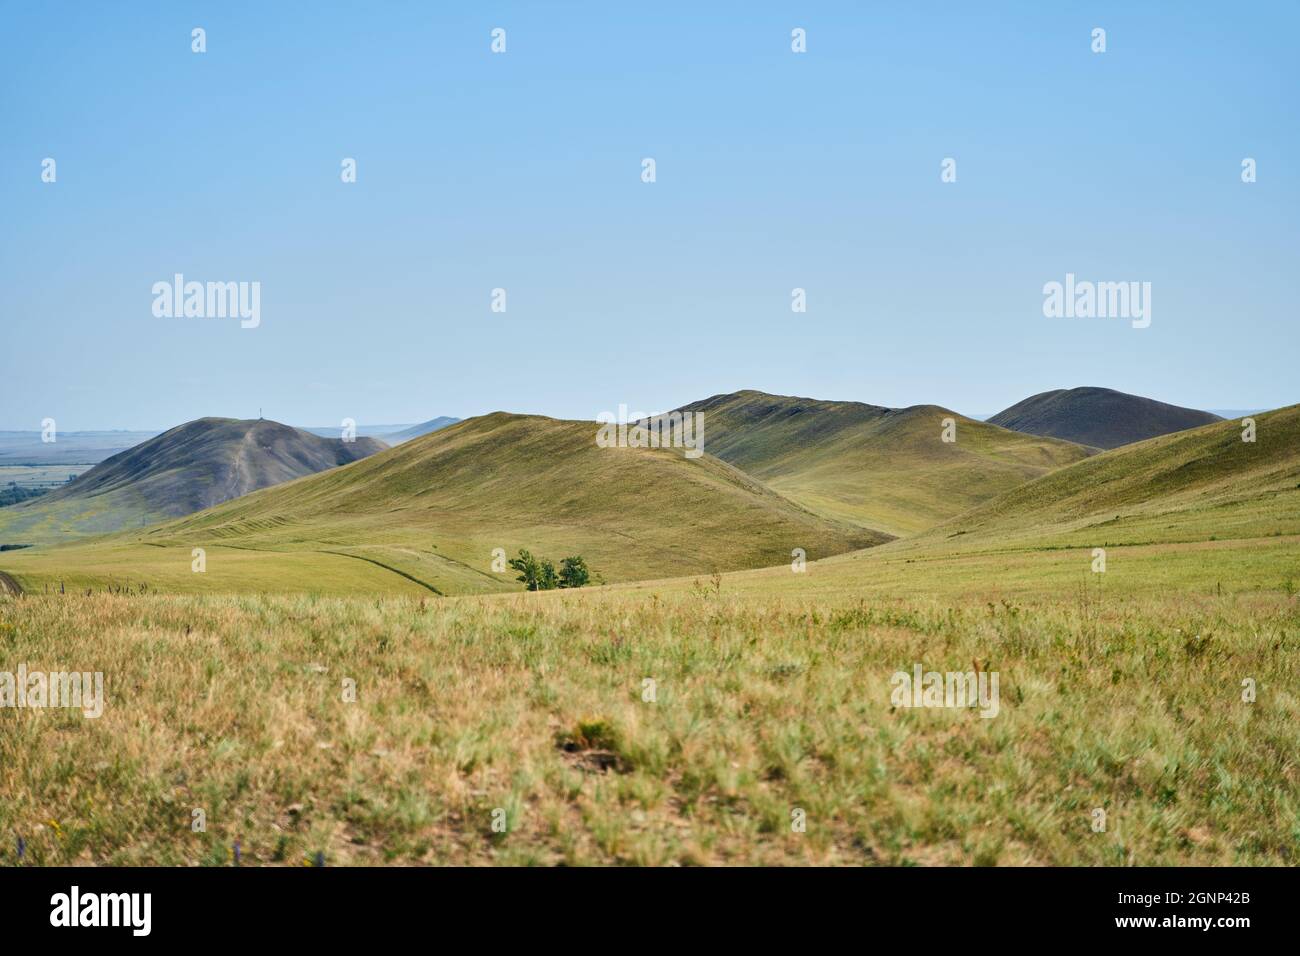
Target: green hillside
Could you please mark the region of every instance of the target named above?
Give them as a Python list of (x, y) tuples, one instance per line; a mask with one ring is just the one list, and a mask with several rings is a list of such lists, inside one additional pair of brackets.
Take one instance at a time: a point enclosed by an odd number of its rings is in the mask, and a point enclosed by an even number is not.
[(1255, 442), (1245, 442), (1240, 422), (1224, 421), (1114, 449), (1035, 480), (948, 522), (917, 541), (923, 547), (942, 540), (972, 546), (992, 542), (1038, 542), (1063, 546), (1205, 541), (1300, 534), (1300, 405), (1255, 415)]
[[(728, 575), (723, 587), (747, 600), (768, 596), (811, 602), (902, 598), (983, 603), (1005, 599), (1081, 602), (1082, 608), (1102, 594), (1153, 597), (1218, 594), (1221, 588), (1293, 596), (1300, 587), (1300, 405), (1255, 415), (1256, 442), (1243, 442), (1240, 423), (1224, 421), (1104, 452), (1031, 481), (916, 536), (810, 564), (805, 575), (774, 568)], [(1107, 549), (1107, 573), (1093, 573), (1093, 548)], [(661, 592), (665, 586), (654, 582), (630, 587)]]
[[(883, 542), (888, 536), (813, 515), (711, 455), (688, 461), (678, 449), (598, 448), (595, 424), (498, 413), (462, 422), (342, 468), (251, 494), (221, 506), (141, 532), (75, 547), (15, 551), (0, 563), (27, 587), (45, 587), (62, 575), (79, 583), (143, 581), (163, 590), (336, 590), (331, 582), (348, 567), (388, 575), (391, 590), (454, 593), (518, 590), (513, 573), (490, 570), (494, 548), (513, 556), (521, 547), (556, 560), (577, 553), (606, 581), (693, 575), (790, 562), (793, 549), (802, 547), (810, 560)], [(206, 572), (191, 572), (191, 550), (206, 549)], [(338, 590), (367, 590), (344, 583)]]
[[(1060, 440), (1026, 435), (979, 422), (931, 404), (894, 410), (865, 404), (770, 395), (748, 390), (691, 403), (682, 410), (705, 413), (705, 450), (751, 474), (785, 496), (818, 513), (899, 536), (916, 533), (1051, 470), (1086, 457), (1092, 450)], [(942, 421), (951, 417), (956, 425), (954, 443), (942, 441)]]

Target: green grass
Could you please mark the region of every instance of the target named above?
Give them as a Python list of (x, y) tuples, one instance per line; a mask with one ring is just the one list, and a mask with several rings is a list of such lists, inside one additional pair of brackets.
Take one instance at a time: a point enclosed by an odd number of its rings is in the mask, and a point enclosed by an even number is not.
[[(0, 554), (0, 568), (13, 571), (21, 586), (29, 593), (115, 589), (128, 588), (135, 592), (263, 594), (306, 590), (319, 595), (379, 594), (416, 595), (433, 593), (426, 588), (376, 564), (345, 555), (305, 551), (273, 554), (269, 562), (266, 553), (242, 548), (215, 546), (206, 549), (206, 572), (194, 572), (192, 549), (180, 545), (144, 546), (112, 539), (64, 548), (25, 551)], [(17, 560), (19, 554), (32, 557)]]
[[(295, 864), (322, 851), (329, 865), (359, 863), (1296, 865), (1300, 822), (1300, 603), (1280, 577), (1299, 571), (1294, 540), (1263, 556), (1243, 545), (1221, 564), (1213, 586), (1195, 561), (1127, 549), (1100, 583), (1065, 569), (1058, 594), (1020, 588), (995, 557), (964, 556), (925, 566), (868, 554), (811, 565), (805, 574), (769, 571), (582, 591), (447, 599), (41, 594), (0, 601), (3, 659), (50, 671), (72, 666), (105, 672), (109, 703), (98, 721), (63, 712), (0, 711), (0, 831), (25, 837), (30, 864), (226, 864), (236, 838), (248, 864)], [(889, 678), (898, 669), (968, 669), (973, 661), (1001, 676), (1001, 712), (989, 721), (970, 711), (891, 709)], [(206, 811), (207, 832), (191, 832), (192, 809)], [(1096, 807), (1107, 812), (1106, 833), (1090, 828)], [(497, 808), (510, 820), (506, 834), (490, 829)], [(1258, 686), (1253, 704), (1240, 699), (1244, 678)], [(356, 681), (356, 702), (342, 700), (343, 678)], [(793, 810), (806, 812), (807, 832), (791, 830)], [(647, 677), (657, 683), (654, 703), (642, 699)]]

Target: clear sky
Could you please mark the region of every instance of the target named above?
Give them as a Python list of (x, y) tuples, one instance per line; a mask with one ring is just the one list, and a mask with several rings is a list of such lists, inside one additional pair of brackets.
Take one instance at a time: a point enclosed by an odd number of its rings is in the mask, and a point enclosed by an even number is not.
[[(162, 428), (205, 415), (270, 418), (306, 425), (413, 421), (503, 409), (586, 419), (620, 404), (653, 411), (739, 388), (897, 406), (930, 403), (986, 414), (1045, 389), (1097, 384), (1201, 408), (1264, 408), (1299, 401), (1300, 141), (1300, 3), (1007, 3), (21, 3), (3, 0), (0, 28), (0, 428), (36, 429), (49, 416), (63, 429)], [(1042, 286), (1070, 272), (1082, 279), (1152, 283), (1152, 322), (1044, 317)], [(261, 282), (261, 322), (154, 317), (152, 286), (180, 272), (189, 280)], [(791, 313), (792, 288), (807, 289), (807, 313)], [(207, 53), (191, 52), (191, 28), (206, 29)], [(357, 183), (340, 182), (343, 158), (356, 158)], [(491, 289), (507, 289), (507, 312), (491, 312)], [(1258, 182), (1241, 182), (1242, 158), (1256, 159)], [(490, 52), (492, 28), (506, 29), (506, 53)], [(807, 53), (791, 53), (793, 28), (806, 29)], [(939, 181), (944, 158), (957, 160), (957, 182)], [(655, 158), (657, 182), (642, 183), (642, 158)], [(1106, 53), (1092, 53), (1092, 28), (1106, 29)], [(45, 157), (56, 159), (56, 183), (40, 181)]]

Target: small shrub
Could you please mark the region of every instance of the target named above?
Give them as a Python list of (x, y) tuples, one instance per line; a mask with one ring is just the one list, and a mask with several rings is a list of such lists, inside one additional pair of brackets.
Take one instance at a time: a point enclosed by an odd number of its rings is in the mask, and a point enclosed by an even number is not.
[(582, 587), (590, 581), (590, 573), (584, 559), (580, 556), (565, 557), (558, 572), (550, 559), (534, 557), (527, 549), (521, 549), (518, 556), (508, 561), (509, 566), (520, 573), (517, 580), (525, 584), (528, 591), (549, 590), (559, 588)]

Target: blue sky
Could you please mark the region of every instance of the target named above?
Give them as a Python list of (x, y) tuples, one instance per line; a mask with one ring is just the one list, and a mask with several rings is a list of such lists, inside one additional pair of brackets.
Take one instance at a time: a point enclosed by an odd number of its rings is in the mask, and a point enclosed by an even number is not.
[[(1298, 5), (1025, 3), (805, 4), (292, 4), (168, 4), (4, 4), (0, 9), (0, 395), (0, 427), (163, 428), (203, 415), (265, 416), (298, 424), (399, 422), (504, 409), (587, 419), (621, 404), (653, 411), (740, 387), (897, 406), (930, 402), (986, 414), (1046, 388), (1099, 384), (1199, 408), (1265, 408), (1297, 402), (1299, 119)], [(1152, 282), (1152, 323), (1043, 317), (1042, 285), (1070, 273), (1089, 280)], [(153, 316), (151, 286), (179, 272), (193, 280), (261, 282), (261, 324)], [(507, 30), (507, 53), (489, 52), (493, 27)], [(357, 159), (358, 182), (340, 182), (342, 158)], [(807, 289), (808, 312), (790, 312), (792, 288)], [(792, 28), (807, 30), (807, 54), (790, 52)], [(191, 53), (191, 28), (207, 30), (207, 53)], [(1241, 183), (1242, 158), (1257, 160), (1258, 182)], [(957, 183), (940, 183), (943, 158), (957, 160)], [(1107, 52), (1091, 53), (1092, 28), (1107, 29)], [(489, 311), (494, 287), (507, 289), (507, 312)], [(40, 182), (43, 158), (57, 160), (57, 183)], [(641, 182), (642, 158), (656, 159), (657, 182)]]

